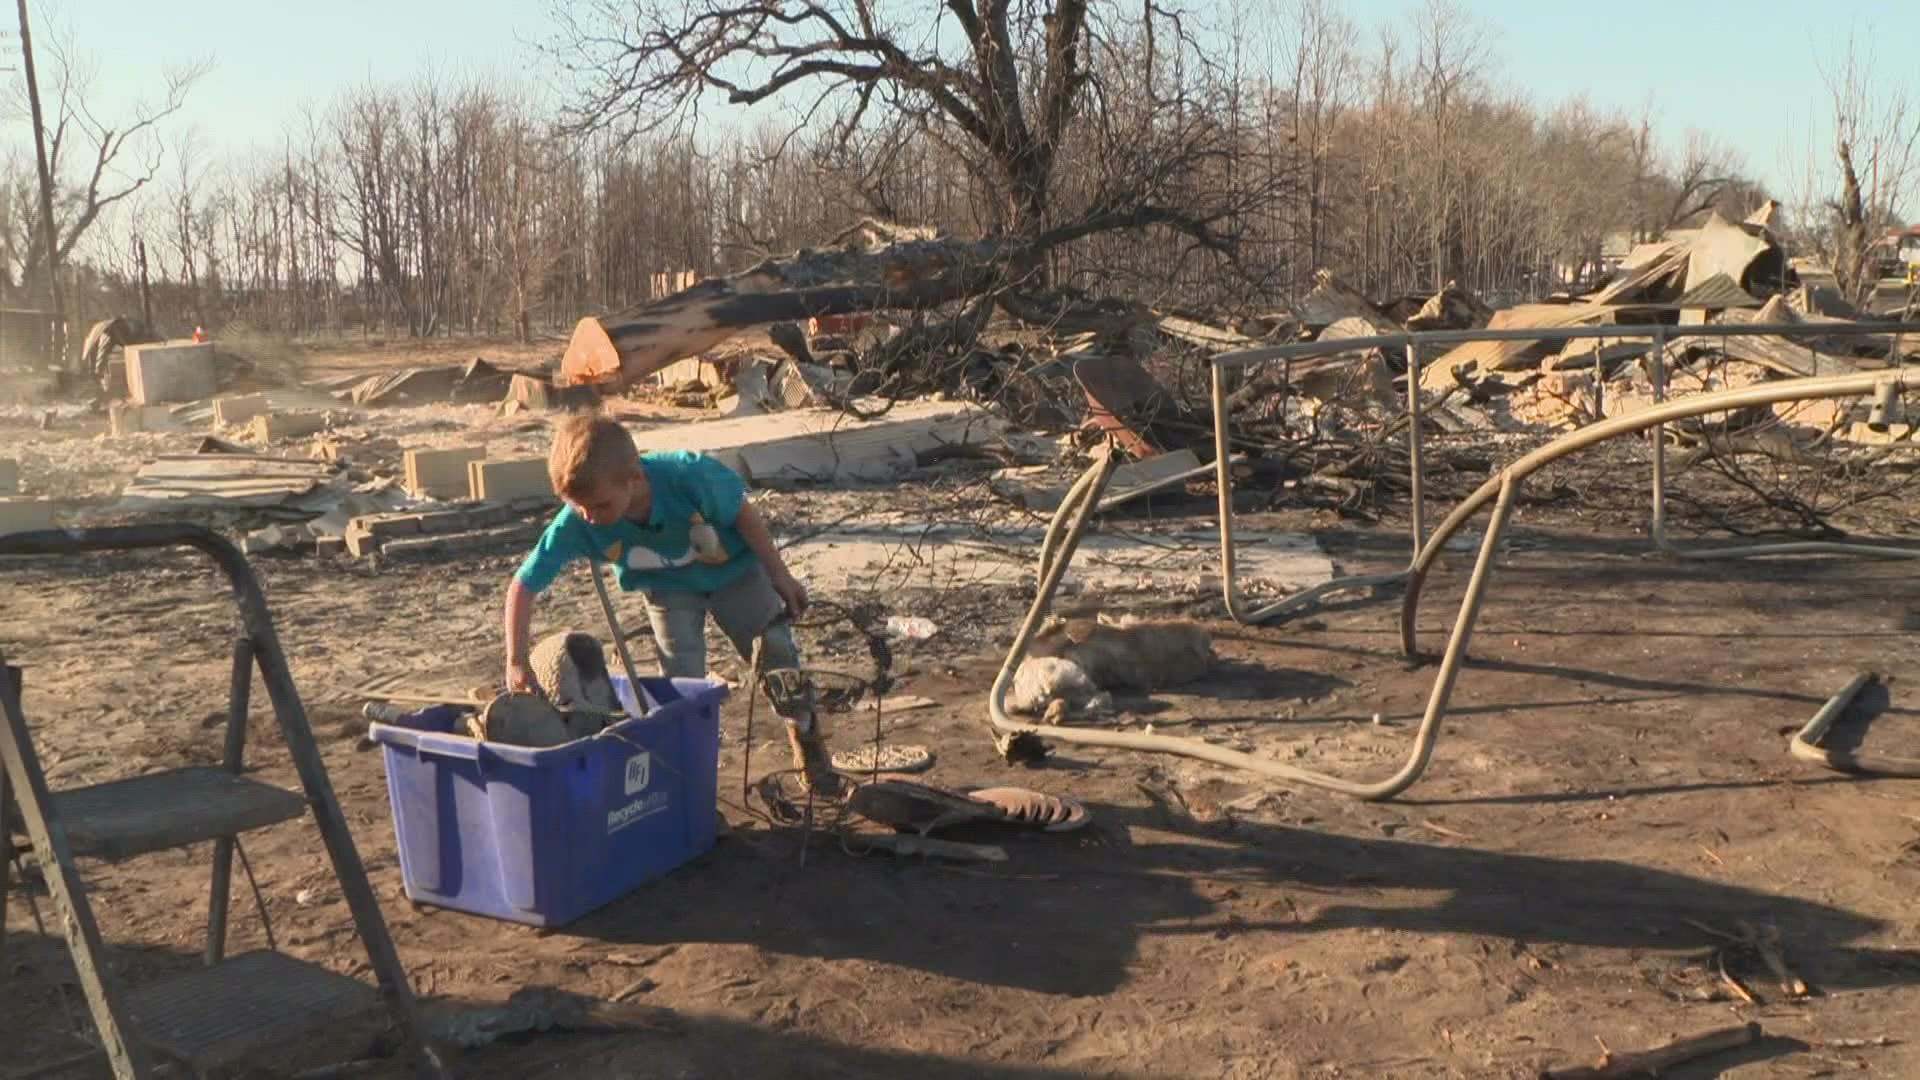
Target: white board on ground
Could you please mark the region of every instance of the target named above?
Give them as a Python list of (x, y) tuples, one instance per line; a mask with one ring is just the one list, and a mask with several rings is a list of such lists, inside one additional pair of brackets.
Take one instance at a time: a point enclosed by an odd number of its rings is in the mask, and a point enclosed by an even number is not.
[(976, 406), (964, 403), (931, 401), (900, 404), (874, 420), (860, 420), (832, 409), (806, 409), (729, 419), (665, 425), (633, 432), (639, 450), (689, 450), (705, 452), (721, 460), (755, 484), (773, 481), (881, 480), (896, 477), (913, 468), (917, 454), (943, 446), (983, 442), (993, 437), (1004, 425)]
[[(977, 527), (903, 524), (847, 528), (800, 539), (782, 550), (789, 566), (815, 589), (935, 589), (1016, 585), (1033, 579), (1043, 529), (982, 530)], [(1065, 590), (1126, 593), (1150, 592), (1189, 596), (1220, 592), (1218, 534), (1209, 529), (1166, 533), (1090, 533), (1084, 536), (1067, 574)], [(1331, 580), (1335, 565), (1311, 535), (1237, 529), (1237, 573), (1244, 592), (1255, 598), (1283, 595)]]

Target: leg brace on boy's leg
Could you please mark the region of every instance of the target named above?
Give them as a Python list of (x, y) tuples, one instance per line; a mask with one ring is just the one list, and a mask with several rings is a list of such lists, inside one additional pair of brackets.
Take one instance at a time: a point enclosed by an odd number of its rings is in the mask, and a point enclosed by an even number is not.
[(782, 614), (753, 640), (751, 647), (753, 676), (785, 723), (794, 763), (808, 789), (824, 797), (837, 797), (843, 786), (837, 773), (832, 769), (811, 681), (799, 666), (790, 625)]

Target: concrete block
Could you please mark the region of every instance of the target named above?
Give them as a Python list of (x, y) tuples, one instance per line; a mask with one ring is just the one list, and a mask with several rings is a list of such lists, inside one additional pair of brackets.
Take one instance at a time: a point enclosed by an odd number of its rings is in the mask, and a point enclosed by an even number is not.
[(450, 510), (419, 514), (420, 532), (426, 535), (442, 535), (467, 531), (475, 527), (468, 510)]
[(467, 466), (470, 498), (496, 502), (507, 502), (520, 497), (535, 495), (553, 495), (546, 458), (522, 458), (497, 461), (471, 461)]
[(407, 450), (404, 455), (405, 487), (416, 496), (440, 499), (458, 499), (466, 497), (468, 489), (467, 462), (485, 459), (485, 447), (458, 447), (439, 450)]
[(317, 412), (297, 412), (275, 413), (270, 412), (257, 415), (252, 418), (248, 431), (249, 438), (254, 441), (266, 443), (288, 438), (296, 438), (316, 433), (325, 429), (327, 425), (327, 415)]
[(124, 350), (129, 394), (134, 402), (142, 404), (194, 401), (211, 397), (218, 391), (213, 344), (209, 342), (175, 341), (162, 343), (127, 346)]
[(0, 495), (11, 495), (17, 493), (19, 489), (19, 467), (17, 461), (10, 459), (0, 458)]
[(422, 536), (418, 537), (396, 539), (386, 543), (381, 550), (384, 558), (400, 560), (443, 557), (451, 553), (445, 537)]
[(19, 532), (56, 528), (55, 517), (59, 502), (43, 497), (0, 497), (0, 535)]
[(552, 407), (552, 385), (544, 380), (530, 376), (515, 374), (511, 380), (508, 399), (517, 402), (530, 409), (546, 409)]
[(384, 539), (397, 536), (416, 535), (420, 532), (419, 514), (395, 514), (364, 515), (352, 518), (348, 523), (347, 532), (357, 531), (377, 539)]
[(382, 558), (399, 560), (436, 558), (441, 559), (498, 553), (522, 549), (533, 539), (534, 534), (525, 525), (490, 529), (481, 529), (443, 535), (398, 539), (387, 542), (382, 551)]
[(684, 358), (659, 369), (649, 377), (656, 385), (670, 389), (693, 383), (697, 383), (709, 389), (724, 389), (729, 382), (713, 362), (697, 356)]
[(170, 408), (160, 405), (145, 405), (129, 402), (113, 402), (109, 408), (110, 429), (113, 436), (123, 436), (141, 432), (182, 430), (182, 425), (173, 418)]
[(511, 522), (515, 516), (510, 506), (504, 503), (489, 503), (466, 512), (472, 528), (481, 529), (497, 527)]
[(342, 540), (348, 552), (353, 558), (367, 558), (381, 551), (384, 543), (382, 538), (358, 529), (350, 524)]
[(213, 404), (215, 425), (224, 427), (241, 424), (269, 411), (270, 407), (265, 394), (251, 394), (240, 396), (216, 398)]
[(347, 542), (344, 536), (317, 536), (314, 542), (316, 555), (326, 557), (343, 555), (347, 553)]

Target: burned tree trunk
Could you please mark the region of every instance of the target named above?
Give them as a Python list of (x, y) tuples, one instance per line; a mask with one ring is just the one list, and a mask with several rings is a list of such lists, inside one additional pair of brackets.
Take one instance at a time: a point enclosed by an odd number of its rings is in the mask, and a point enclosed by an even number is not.
[(618, 316), (584, 318), (577, 324), (562, 362), (562, 380), (568, 383), (618, 383), (636, 380), (681, 358), (696, 355), (747, 328), (779, 322), (878, 309), (925, 308), (990, 292), (1004, 282), (1026, 253), (1024, 245), (999, 239), (968, 241), (934, 237), (931, 232), (865, 222), (839, 248), (801, 251), (726, 277), (711, 279)]

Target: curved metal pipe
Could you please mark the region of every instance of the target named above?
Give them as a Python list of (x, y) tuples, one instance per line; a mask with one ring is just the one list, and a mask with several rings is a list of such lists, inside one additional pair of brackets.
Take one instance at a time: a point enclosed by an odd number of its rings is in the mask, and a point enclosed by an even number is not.
[[(1501, 490), (1508, 477), (1517, 483), (1551, 462), (1607, 439), (1694, 416), (1746, 407), (1814, 398), (1852, 396), (1873, 392), (1881, 383), (1895, 382), (1903, 391), (1920, 387), (1920, 369), (1902, 369), (1774, 381), (1667, 401), (1629, 415), (1604, 420), (1568, 434), (1517, 459), (1467, 497), (1442, 521), (1414, 558), (1403, 599), (1400, 630), (1403, 653), (1410, 659), (1418, 656), (1415, 620), (1427, 573), (1445, 544), (1460, 527)], [(1717, 557), (1707, 551), (1702, 557)]]
[[(1392, 344), (1410, 348), (1416, 336), (1397, 335), (1260, 349), (1217, 357), (1211, 367), (1215, 426), (1216, 472), (1222, 541), (1221, 565), (1228, 612), (1239, 622), (1255, 621), (1332, 591), (1368, 583), (1410, 579), (1402, 611), (1402, 647), (1410, 657), (1416, 653), (1414, 623), (1427, 572), (1449, 539), (1491, 499), (1495, 504), (1409, 757), (1394, 774), (1377, 782), (1357, 782), (1283, 764), (1187, 738), (1034, 724), (1013, 719), (1005, 712), (1005, 696), (1050, 604), (1113, 467), (1110, 457), (1074, 483), (1050, 523), (1041, 550), (1039, 591), (989, 693), (988, 722), (1003, 753), (1015, 735), (1027, 734), (1075, 744), (1174, 754), (1371, 800), (1392, 798), (1412, 785), (1430, 764), (1440, 725), (1466, 654), (1502, 535), (1510, 519), (1517, 490), (1533, 472), (1559, 458), (1606, 439), (1706, 413), (1785, 401), (1864, 394), (1891, 383), (1906, 391), (1920, 384), (1920, 370), (1878, 371), (1777, 381), (1667, 403), (1657, 368), (1656, 405), (1642, 412), (1589, 426), (1525, 455), (1475, 490), (1418, 547), (1407, 572), (1337, 579), (1255, 612), (1248, 612), (1234, 582), (1230, 456), (1227, 441), (1222, 370), (1228, 364)], [(1666, 327), (1605, 327), (1553, 331), (1467, 331), (1416, 335), (1420, 341), (1530, 340), (1652, 335), (1663, 348)], [(1912, 558), (1917, 552), (1893, 547), (1811, 542), (1765, 546), (1769, 554), (1829, 552)], [(1768, 332), (1789, 336), (1810, 332), (1803, 326), (1695, 327), (1683, 336), (1721, 337)], [(1685, 557), (1725, 557), (1748, 548), (1724, 548)], [(1843, 330), (1887, 332), (1902, 328), (1848, 324)], [(1656, 519), (1660, 518), (1660, 489), (1656, 482)]]
[[(1230, 618), (1243, 625), (1254, 625), (1306, 608), (1328, 594), (1401, 582), (1408, 576), (1406, 571), (1340, 577), (1306, 588), (1259, 609), (1250, 609), (1237, 581), (1229, 438), (1227, 431), (1228, 412), (1221, 363), (1211, 365), (1211, 393), (1214, 422), (1215, 468), (1220, 544), (1220, 563), (1224, 603)], [(1419, 449), (1418, 369), (1411, 344), (1406, 345), (1409, 358), (1410, 462), (1414, 539), (1412, 550), (1416, 553), (1423, 519), (1423, 490)]]
[(1397, 796), (1418, 779), (1430, 761), (1442, 718), (1469, 641), (1501, 531), (1512, 509), (1514, 484), (1504, 485), (1447, 656), (1432, 692), (1408, 760), (1393, 775), (1376, 782), (1356, 782), (1254, 756), (1190, 738), (1028, 723), (1013, 718), (1006, 713), (1005, 698), (1015, 673), (1035, 635), (1114, 465), (1109, 458), (1077, 482), (1055, 513), (1054, 525), (1065, 525), (1057, 556), (1044, 566), (1040, 589), (990, 690), (988, 718), (996, 745), (1005, 754), (1013, 736), (1026, 734), (1073, 744), (1175, 754), (1252, 772), (1270, 778), (1309, 785), (1372, 801)]

